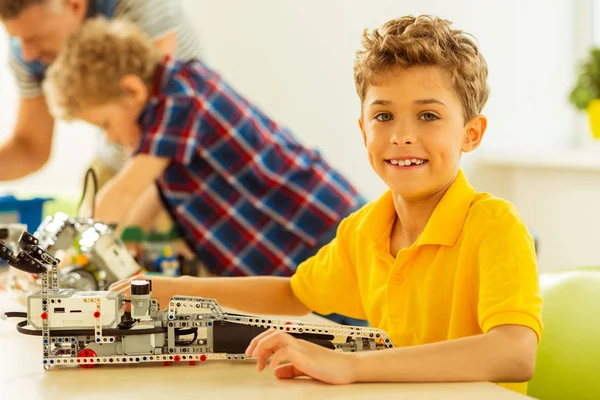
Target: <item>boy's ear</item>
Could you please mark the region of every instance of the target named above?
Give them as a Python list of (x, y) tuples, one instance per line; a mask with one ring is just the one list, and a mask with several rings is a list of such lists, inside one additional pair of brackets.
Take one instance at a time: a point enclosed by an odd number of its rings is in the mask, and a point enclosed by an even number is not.
[(365, 130), (364, 125), (364, 123), (361, 116), (360, 118), (359, 116), (358, 122), (361, 132), (363, 139), (363, 143), (366, 148), (367, 143)]
[(479, 146), (484, 135), (487, 127), (487, 119), (484, 115), (480, 114), (475, 117), (466, 125), (465, 129), (465, 133), (462, 145), (462, 152), (469, 152), (475, 150)]
[(120, 80), (120, 85), (123, 90), (129, 97), (134, 99), (137, 103), (141, 104), (145, 104), (148, 99), (148, 90), (146, 84), (138, 76), (134, 75), (126, 75)]
[(63, 7), (73, 12), (77, 15), (82, 17), (85, 15), (86, 11), (87, 3), (83, 0), (67, 0), (63, 2), (62, 3), (62, 4), (55, 2), (56, 3), (55, 7)]

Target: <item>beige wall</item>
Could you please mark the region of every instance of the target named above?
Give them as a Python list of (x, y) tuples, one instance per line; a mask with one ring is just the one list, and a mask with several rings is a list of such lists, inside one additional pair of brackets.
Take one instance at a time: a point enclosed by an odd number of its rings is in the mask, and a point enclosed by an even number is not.
[(472, 183), (478, 190), (491, 192), (514, 203), (527, 224), (537, 235), (540, 242), (540, 247), (538, 256), (540, 272), (587, 265), (600, 265), (600, 156), (593, 154), (586, 155), (578, 152), (566, 152), (562, 154), (548, 155), (534, 160), (502, 159), (491, 157), (476, 162), (469, 168), (468, 175)]

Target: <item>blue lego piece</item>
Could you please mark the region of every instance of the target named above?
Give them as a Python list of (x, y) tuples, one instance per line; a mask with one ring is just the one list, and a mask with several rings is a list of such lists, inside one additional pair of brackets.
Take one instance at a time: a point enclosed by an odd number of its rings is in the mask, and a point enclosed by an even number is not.
[(47, 201), (54, 200), (52, 198), (40, 197), (24, 200), (20, 200), (12, 195), (0, 195), (0, 222), (7, 223), (21, 223), (27, 225), (27, 229), (30, 231), (35, 231), (42, 221), (44, 203)]

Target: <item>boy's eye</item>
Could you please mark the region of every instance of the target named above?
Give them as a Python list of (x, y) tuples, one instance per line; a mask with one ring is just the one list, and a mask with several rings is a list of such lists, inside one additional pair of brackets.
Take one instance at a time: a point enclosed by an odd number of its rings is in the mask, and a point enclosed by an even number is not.
[(376, 114), (375, 119), (381, 122), (387, 122), (392, 120), (393, 118), (391, 114), (387, 113), (381, 113), (377, 115)]
[(420, 114), (419, 119), (426, 121), (434, 121), (438, 119), (438, 118), (435, 114), (429, 113), (425, 113), (421, 115)]

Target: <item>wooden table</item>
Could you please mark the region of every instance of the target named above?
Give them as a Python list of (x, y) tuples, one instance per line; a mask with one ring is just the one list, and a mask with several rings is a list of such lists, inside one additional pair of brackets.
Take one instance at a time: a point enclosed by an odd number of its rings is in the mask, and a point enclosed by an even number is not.
[[(190, 366), (183, 362), (164, 367), (160, 364), (118, 365), (102, 365), (90, 369), (74, 368), (56, 368), (45, 372), (41, 362), (41, 338), (19, 334), (15, 328), (17, 319), (0, 322), (0, 399), (100, 399), (105, 400), (144, 399), (179, 400), (186, 396), (190, 398), (231, 399), (322, 399), (427, 399), (464, 400), (477, 399), (494, 400), (525, 399), (525, 397), (488, 382), (440, 384), (358, 384), (339, 386), (328, 385), (307, 379), (299, 379), (288, 381), (277, 380), (268, 368), (261, 373), (256, 372), (254, 361), (213, 361)], [(26, 311), (10, 299), (6, 292), (0, 292), (0, 311)]]

